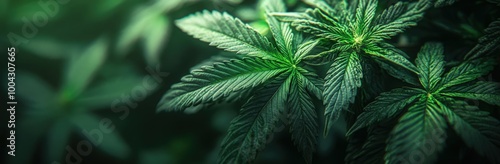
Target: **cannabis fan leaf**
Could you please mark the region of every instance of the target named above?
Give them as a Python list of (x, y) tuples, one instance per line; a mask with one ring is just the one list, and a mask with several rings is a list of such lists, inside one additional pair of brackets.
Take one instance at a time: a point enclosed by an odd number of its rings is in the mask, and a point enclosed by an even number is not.
[[(404, 79), (399, 75), (406, 74), (400, 72), (409, 71), (416, 72), (417, 70), (408, 60), (405, 54), (384, 41), (385, 40), (400, 33), (405, 29), (416, 24), (416, 23), (423, 15), (425, 10), (429, 5), (427, 1), (421, 1), (413, 3), (399, 2), (380, 12), (377, 12), (378, 0), (364, 0), (344, 1), (336, 0), (330, 3), (320, 0), (307, 0), (315, 9), (309, 9), (302, 13), (273, 13), (273, 15), (285, 22), (290, 22), (297, 30), (314, 35), (319, 38), (327, 40), (326, 42), (331, 43), (330, 49), (317, 55), (308, 57), (307, 59), (322, 58), (332, 58), (333, 62), (330, 67), (325, 80), (324, 103), (326, 105), (325, 116), (326, 116), (325, 135), (328, 131), (330, 124), (338, 118), (341, 111), (347, 109), (350, 103), (353, 103), (361, 83), (363, 76), (363, 68), (361, 62), (362, 56), (367, 56), (373, 60), (385, 63), (380, 65), (384, 68), (391, 70), (389, 73), (395, 76)], [(407, 69), (405, 70), (392, 69), (394, 65)]]
[[(443, 48), (439, 43), (428, 43), (422, 47), (415, 62), (418, 69), (420, 83), (419, 87), (411, 87), (399, 88), (382, 94), (373, 102), (366, 107), (348, 133), (350, 135), (364, 127), (376, 125), (382, 121), (390, 119), (402, 114), (401, 118), (390, 134), (387, 143), (385, 159), (388, 163), (413, 162), (425, 163), (434, 161), (437, 157), (437, 153), (444, 147), (445, 133), (447, 126), (454, 130), (468, 146), (476, 150), (478, 154), (485, 156), (493, 162), (500, 162), (500, 139), (500, 122), (484, 111), (479, 110), (477, 106), (472, 106), (463, 101), (463, 99), (479, 100), (494, 105), (500, 105), (500, 84), (492, 82), (474, 81), (479, 77), (484, 75), (491, 71), (494, 63), (484, 58), (465, 61), (459, 65), (452, 68), (445, 75)], [(422, 154), (417, 157), (417, 153)]]
[[(241, 110), (239, 115), (232, 121), (227, 135), (223, 141), (219, 159), (219, 163), (246, 163), (254, 160), (259, 150), (263, 149), (269, 137), (274, 131), (276, 124), (283, 118), (287, 118), (293, 139), (308, 162), (312, 161), (312, 153), (315, 149), (318, 128), (316, 110), (312, 101), (312, 96), (321, 99), (323, 81), (302, 61), (318, 42), (303, 38), (286, 23), (279, 22), (274, 17), (266, 17), (276, 44), (271, 43), (266, 37), (260, 34), (248, 25), (226, 13), (203, 11), (177, 21), (179, 28), (198, 39), (224, 50), (237, 53), (241, 55), (215, 62), (209, 62), (209, 64), (193, 70), (190, 74), (182, 78), (180, 83), (174, 85), (167, 92), (158, 106), (158, 110), (163, 111), (185, 110), (186, 108), (223, 101), (231, 100), (232, 95), (250, 91), (252, 94)], [(285, 5), (280, 1), (264, 1), (267, 12), (286, 12)]]

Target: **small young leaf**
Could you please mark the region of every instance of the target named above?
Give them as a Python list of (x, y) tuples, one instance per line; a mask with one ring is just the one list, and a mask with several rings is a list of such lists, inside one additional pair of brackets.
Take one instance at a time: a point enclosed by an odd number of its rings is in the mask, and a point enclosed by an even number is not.
[(441, 79), (441, 77), (444, 71), (444, 61), (443, 48), (441, 44), (433, 43), (427, 43), (421, 49), (415, 62), (419, 70), (419, 78), (422, 85), (426, 90), (435, 90), (436, 86)]

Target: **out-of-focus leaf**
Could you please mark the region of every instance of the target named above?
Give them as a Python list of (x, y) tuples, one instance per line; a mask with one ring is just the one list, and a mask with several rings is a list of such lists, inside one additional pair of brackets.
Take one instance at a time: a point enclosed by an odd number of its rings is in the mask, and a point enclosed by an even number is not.
[(180, 6), (180, 4), (184, 3), (186, 1), (184, 0), (156, 0), (156, 4), (155, 2), (154, 7), (156, 7), (160, 9), (165, 12), (168, 12)]
[(151, 151), (146, 151), (142, 152), (139, 156), (139, 163), (142, 164), (161, 164), (170, 163), (174, 163), (172, 158), (169, 154), (168, 152), (161, 150), (153, 150)]
[[(92, 133), (94, 132), (102, 134), (102, 139), (97, 135), (91, 135), (95, 138), (87, 138), (95, 147), (102, 150), (112, 156), (116, 158), (123, 159), (127, 157), (130, 153), (130, 149), (129, 147), (116, 131), (115, 128), (116, 128), (112, 122), (109, 122), (109, 125), (104, 123), (106, 125), (105, 129), (101, 129), (101, 124), (107, 120), (105, 119), (100, 119), (93, 115), (89, 114), (79, 114), (72, 117), (71, 119), (81, 130), (77, 132), (83, 136), (86, 137), (85, 133)], [(110, 119), (106, 121), (111, 121)]]
[(73, 126), (68, 121), (66, 118), (61, 118), (59, 119), (54, 121), (54, 123), (50, 128), (47, 134), (47, 142), (45, 142), (45, 146), (49, 148), (50, 149), (46, 149), (46, 162), (49, 163), (61, 160), (65, 151), (65, 148), (69, 139)]
[(128, 22), (126, 26), (122, 31), (118, 39), (117, 47), (117, 51), (119, 56), (125, 56), (132, 46), (144, 33), (148, 26), (152, 26), (151, 23), (156, 20), (154, 19), (163, 13), (158, 8), (141, 7), (136, 10), (132, 17)]
[[(119, 99), (123, 95), (129, 95), (136, 86), (141, 86), (143, 89), (142, 85), (143, 79), (137, 76), (132, 76), (128, 77), (116, 78), (104, 81), (89, 89), (82, 94), (76, 101), (76, 105), (81, 107), (86, 106), (89, 110), (99, 108), (110, 107), (113, 101)], [(149, 94), (150, 90), (145, 89), (143, 93)]]
[(49, 86), (46, 82), (35, 75), (27, 72), (23, 72), (19, 71), (16, 75), (17, 93), (22, 101), (27, 100), (25, 104), (34, 107), (47, 107), (50, 103), (54, 101), (55, 94), (51, 86)]
[(166, 44), (167, 40), (169, 37), (171, 29), (171, 26), (170, 21), (168, 17), (161, 15), (159, 15), (151, 21), (151, 23), (147, 25), (145, 30), (143, 32), (144, 46), (146, 62), (150, 65), (157, 65), (160, 59), (160, 53), (162, 49)]
[(98, 19), (104, 17), (109, 14), (120, 5), (125, 1), (123, 0), (111, 0), (113, 1), (107, 0), (103, 0), (105, 1), (98, 1), (97, 0), (98, 4), (91, 5), (93, 6), (93, 12), (90, 13), (92, 16), (93, 17)]
[(80, 54), (74, 57), (70, 62), (68, 66), (64, 81), (63, 93), (64, 99), (72, 99), (79, 95), (86, 87), (90, 82), (93, 76), (98, 69), (104, 62), (108, 45), (107, 40), (102, 38), (95, 41), (85, 50)]
[(180, 5), (185, 1), (179, 0), (157, 0), (155, 3), (149, 6), (144, 6), (137, 9), (122, 32), (118, 40), (117, 47), (117, 51), (119, 56), (123, 56), (127, 54), (127, 53), (135, 42), (141, 38), (143, 38), (145, 42), (145, 47), (146, 55), (145, 57), (148, 64), (155, 64), (158, 60), (159, 51), (161, 50), (161, 46), (165, 44), (169, 32), (171, 27), (169, 19), (163, 13), (167, 13)]
[(258, 32), (263, 35), (267, 35), (269, 32), (269, 27), (267, 23), (263, 20), (260, 20), (250, 23), (251, 28), (252, 27)]
[(30, 39), (28, 43), (24, 45), (23, 49), (33, 52), (33, 54), (46, 58), (53, 59), (58, 59), (68, 57), (70, 53), (71, 54), (75, 53), (75, 47), (66, 43), (63, 43), (53, 38), (47, 37), (37, 36), (37, 37)]

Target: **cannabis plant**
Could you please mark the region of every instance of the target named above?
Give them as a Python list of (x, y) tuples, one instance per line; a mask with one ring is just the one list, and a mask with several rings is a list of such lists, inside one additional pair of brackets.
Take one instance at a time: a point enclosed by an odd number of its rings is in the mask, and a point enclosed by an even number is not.
[[(444, 0), (423, 0), (407, 2), (381, 3), (377, 0), (303, 0), (313, 8), (289, 12), (281, 0), (263, 0), (266, 13), (266, 20), (272, 35), (266, 36), (259, 33), (249, 25), (225, 12), (213, 11), (202, 11), (176, 21), (179, 28), (190, 35), (213, 46), (235, 54), (228, 56), (215, 57), (192, 70), (190, 74), (185, 76), (166, 93), (158, 105), (158, 111), (177, 111), (203, 108), (219, 102), (246, 101), (237, 117), (233, 120), (223, 141), (219, 156), (219, 163), (250, 163), (264, 147), (281, 118), (286, 118), (292, 138), (308, 163), (312, 163), (312, 154), (315, 150), (321, 121), (324, 137), (337, 119), (347, 111), (347, 118), (358, 118), (348, 124), (348, 144), (346, 163), (366, 163), (433, 162), (443, 149), (448, 127), (456, 132), (470, 148), (494, 162), (499, 162), (499, 121), (481, 109), (481, 105), (470, 105), (466, 100), (479, 100), (494, 106), (500, 106), (500, 88), (498, 83), (476, 80), (491, 71), (495, 63), (491, 57), (499, 41), (493, 36), (498, 36), (498, 23), (492, 23), (479, 43), (466, 56), (463, 62), (445, 63), (443, 46), (437, 42), (424, 45), (413, 65), (409, 56), (389, 41), (393, 37), (416, 25), (432, 7), (441, 7), (456, 2)], [(388, 80), (377, 76), (387, 74), (406, 83), (404, 87), (385, 92), (381, 86)], [(440, 141), (430, 146), (434, 149), (417, 158), (414, 154), (426, 148), (425, 142), (436, 138)], [(357, 138), (353, 134), (367, 134), (362, 146), (351, 144)], [(325, 111), (319, 106), (314, 105), (314, 98), (323, 101)], [(324, 76), (321, 69), (323, 65), (329, 65)], [(316, 113), (323, 112), (324, 119)]]
[[(177, 25), (192, 36), (224, 50), (237, 53), (242, 55), (221, 61), (215, 61), (192, 71), (190, 75), (183, 77), (180, 83), (174, 85), (166, 94), (160, 103), (158, 110), (183, 110), (190, 107), (212, 103), (223, 100), (230, 101), (240, 99), (239, 95), (245, 92), (252, 92), (252, 95), (243, 106), (239, 114), (232, 122), (227, 135), (223, 141), (220, 156), (220, 163), (243, 163), (251, 161), (255, 158), (257, 151), (262, 149), (266, 143), (268, 136), (272, 134), (277, 123), (284, 116), (288, 116), (291, 134), (307, 160), (311, 160), (318, 129), (316, 111), (312, 101), (313, 97), (321, 98), (322, 86), (323, 82), (303, 60), (319, 41), (305, 39), (297, 32), (292, 30), (287, 23), (280, 22), (273, 17), (267, 17), (267, 21), (271, 30), (275, 43), (271, 43), (267, 38), (239, 20), (228, 14), (215, 11), (203, 11), (177, 21)], [(266, 12), (285, 12), (285, 5), (280, 1), (266, 1)]]
[[(395, 35), (402, 32), (405, 28), (415, 25), (418, 20), (422, 17), (424, 12), (428, 5), (427, 1), (421, 1), (413, 3), (398, 2), (378, 14), (377, 13), (378, 0), (342, 1), (333, 1), (331, 5), (324, 1), (312, 0), (308, 1), (315, 8), (306, 10), (304, 13), (277, 13), (273, 14), (285, 21), (289, 21), (297, 30), (312, 34), (320, 39), (324, 39), (330, 44), (331, 48), (317, 55), (308, 58), (319, 58), (323, 61), (333, 61), (327, 73), (326, 78), (325, 89), (323, 93), (324, 98), (326, 123), (325, 124), (325, 136), (331, 126), (330, 123), (336, 120), (341, 112), (349, 107), (349, 104), (354, 102), (359, 87), (363, 85), (363, 77), (373, 73), (371, 70), (365, 70), (367, 66), (363, 67), (364, 60), (373, 60), (380, 63), (381, 67), (389, 70), (390, 73), (407, 81), (414, 82), (409, 78), (403, 75), (408, 71), (416, 72), (416, 68), (408, 61), (407, 55), (390, 44), (384, 41)], [(398, 66), (405, 69), (396, 68)]]
[[(402, 115), (394, 129), (390, 132), (387, 144), (385, 159), (388, 163), (411, 162), (428, 163), (434, 161), (437, 155), (444, 147), (445, 134), (446, 128), (453, 129), (463, 140), (467, 146), (474, 148), (478, 153), (488, 158), (493, 162), (500, 162), (499, 136), (500, 128), (500, 121), (490, 116), (488, 112), (479, 110), (478, 106), (469, 105), (464, 99), (480, 100), (490, 104), (500, 106), (500, 84), (494, 82), (474, 81), (479, 77), (491, 71), (493, 64), (492, 60), (480, 59), (466, 61), (452, 68), (445, 74), (445, 65), (442, 44), (430, 43), (423, 46), (415, 62), (417, 67), (420, 84), (413, 87), (398, 88), (381, 94), (376, 100), (364, 108), (364, 112), (359, 116), (348, 135), (364, 127), (375, 124), (387, 119)], [(422, 157), (415, 157), (417, 153), (426, 155)]]

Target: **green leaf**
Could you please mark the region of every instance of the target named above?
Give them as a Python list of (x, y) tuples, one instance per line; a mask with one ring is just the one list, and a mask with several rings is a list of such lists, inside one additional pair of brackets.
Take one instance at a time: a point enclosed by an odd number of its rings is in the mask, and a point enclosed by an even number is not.
[[(126, 55), (136, 41), (143, 37), (148, 38), (146, 34), (154, 35), (148, 30), (155, 28), (153, 24), (159, 24), (158, 19), (162, 16), (162, 12), (160, 8), (153, 6), (143, 6), (145, 7), (140, 7), (136, 10), (134, 15), (128, 20), (127, 24), (124, 29), (122, 29), (119, 37), (117, 41), (116, 48), (118, 53), (116, 54), (122, 57)], [(171, 1), (175, 1), (177, 0), (173, 0)]]
[(500, 85), (499, 83), (491, 82), (487, 82), (481, 81), (471, 85), (464, 85), (453, 87), (451, 87), (440, 92), (440, 94), (447, 96), (464, 98), (476, 100), (480, 100), (490, 104), (500, 106)]
[(286, 7), (282, 0), (265, 0), (261, 3), (265, 9), (266, 13), (266, 20), (268, 24), (278, 48), (282, 54), (293, 55), (293, 53), (295, 53), (291, 51), (296, 49), (295, 45), (294, 40), (302, 40), (300, 39), (294, 38), (294, 35), (292, 30), (289, 24), (280, 22), (275, 18), (268, 14), (275, 12), (286, 12)]
[(152, 66), (156, 66), (159, 63), (160, 59), (160, 54), (162, 49), (166, 44), (167, 40), (169, 37), (171, 28), (170, 21), (168, 17), (162, 15), (158, 15), (157, 17), (150, 21), (152, 22), (147, 26), (143, 32), (144, 43), (145, 51), (145, 57), (148, 64)]
[[(397, 65), (398, 66), (406, 69), (412, 72), (417, 73), (418, 73), (418, 69), (409, 61), (406, 54), (402, 51), (389, 44), (382, 44), (378, 45), (372, 44), (368, 44), (363, 50), (367, 53), (371, 55), (376, 58), (379, 58), (388, 63)], [(402, 73), (398, 73), (398, 75), (400, 74)]]
[(51, 106), (53, 101), (54, 103), (56, 93), (54, 92), (53, 88), (42, 79), (41, 80), (38, 76), (31, 73), (19, 71), (16, 75), (17, 88), (17, 92), (22, 99), (26, 101), (26, 105), (32, 106), (34, 108), (42, 107), (42, 108)]
[(324, 99), (324, 104), (326, 105), (325, 114), (325, 126), (324, 135), (326, 136), (332, 123), (337, 119), (342, 111), (347, 109), (350, 103), (354, 103), (354, 97), (356, 96), (358, 87), (362, 86), (361, 85), (361, 80), (363, 76), (360, 61), (358, 54), (354, 53), (343, 53), (338, 57), (334, 61), (327, 73), (325, 85), (325, 89), (323, 93)]
[(299, 72), (297, 75), (300, 80), (302, 80), (302, 83), (307, 91), (314, 96), (319, 99), (322, 100), (323, 97), (322, 94), (324, 88), (323, 84), (325, 83), (323, 79), (321, 78), (315, 73), (314, 72), (303, 69), (299, 69), (300, 74)]
[[(487, 157), (492, 163), (500, 163), (500, 156), (497, 155), (500, 154), (500, 121), (490, 116), (488, 112), (478, 110), (477, 107), (471, 106), (454, 106), (454, 110), (452, 111), (448, 108), (442, 104), (443, 108), (443, 113), (451, 126), (456, 132), (463, 140), (467, 146), (472, 147), (479, 155)], [(466, 104), (464, 101), (462, 104)]]
[(335, 18), (331, 15), (324, 12), (319, 9), (308, 9), (305, 14), (303, 14), (300, 18), (293, 20), (292, 25), (294, 27), (299, 31), (300, 31), (314, 35), (318, 38), (328, 39), (332, 41), (343, 40), (350, 40), (353, 36), (348, 27), (347, 24), (343, 24), (338, 22), (337, 18)]
[(469, 82), (486, 74), (492, 70), (495, 63), (495, 62), (489, 59), (485, 58), (481, 59), (471, 60), (466, 61), (459, 65), (455, 67), (454, 67), (442, 78), (439, 91), (447, 88), (453, 86), (464, 83)]
[(417, 75), (410, 71), (405, 69), (401, 69), (401, 67), (395, 64), (391, 63), (388, 62), (384, 60), (380, 60), (376, 59), (375, 62), (377, 62), (381, 68), (383, 68), (388, 74), (405, 82), (409, 84), (411, 84), (415, 86), (420, 86), (419, 79), (418, 81)]
[(343, 52), (350, 51), (351, 46), (349, 45), (345, 45), (340, 43), (336, 43), (330, 49), (322, 51), (320, 53), (313, 55), (305, 56), (303, 60), (304, 60), (304, 62), (310, 65), (324, 65), (329, 63), (333, 61), (338, 55), (339, 54)]
[(302, 153), (307, 163), (312, 163), (312, 154), (316, 149), (317, 137), (319, 130), (316, 110), (309, 94), (307, 93), (305, 83), (304, 85), (305, 80), (300, 80), (303, 79), (299, 76), (295, 76), (295, 78), (292, 78), (289, 97), (288, 102), (289, 106), (290, 113), (289, 111), (290, 129), (292, 138), (297, 146)]
[(54, 59), (61, 59), (65, 58), (69, 56), (68, 54), (73, 54), (76, 50), (76, 46), (71, 44), (66, 43), (55, 39), (53, 37), (45, 36), (36, 36), (38, 37), (31, 38), (28, 43), (22, 46), (23, 50), (27, 50), (28, 51), (33, 52), (34, 55), (37, 55), (45, 58)]
[(346, 161), (346, 163), (383, 163), (383, 159), (385, 152), (386, 140), (388, 137), (390, 133), (392, 127), (382, 126), (376, 126), (369, 129), (367, 141), (362, 145), (361, 151), (353, 152), (351, 153), (355, 153), (352, 158), (353, 158), (352, 161)]
[(435, 7), (442, 7), (450, 5), (456, 2), (458, 0), (433, 0), (435, 1), (434, 4)]
[(320, 40), (316, 39), (307, 39), (307, 41), (305, 41), (301, 44), (298, 46), (297, 51), (296, 50), (294, 57), (295, 55), (295, 60), (297, 60), (299, 62), (303, 59), (319, 44)]
[(419, 97), (424, 93), (420, 90), (411, 88), (398, 88), (390, 91), (382, 93), (376, 100), (369, 104), (364, 108), (364, 112), (359, 115), (355, 123), (347, 133), (347, 135), (351, 135), (358, 130), (365, 127), (376, 124), (382, 121), (393, 117), (400, 113), (402, 109)]
[(108, 43), (106, 39), (100, 38), (94, 42), (80, 54), (73, 57), (68, 66), (67, 71), (65, 74), (63, 91), (66, 99), (72, 99), (81, 94), (90, 82), (95, 74), (99, 68), (104, 62), (105, 60)]
[(417, 58), (415, 62), (419, 70), (419, 78), (422, 85), (427, 91), (434, 91), (436, 88), (436, 86), (439, 82), (444, 71), (444, 61), (443, 48), (441, 44), (435, 43), (428, 43), (423, 46), (418, 54)]
[(158, 85), (154, 79), (150, 78), (146, 81), (145, 79), (133, 74), (129, 74), (128, 77), (119, 77), (111, 79), (108, 79), (102, 82), (87, 90), (76, 100), (75, 104), (81, 107), (85, 107), (89, 109), (108, 108), (112, 106), (116, 100), (120, 100), (120, 96), (125, 95), (129, 95), (138, 87), (144, 88), (141, 92), (148, 94), (155, 90), (149, 90), (149, 89)]
[(415, 26), (419, 20), (423, 17), (425, 11), (428, 7), (427, 1), (420, 1), (418, 2), (409, 4), (405, 2), (398, 2), (386, 9), (380, 14), (376, 17), (374, 22), (375, 26), (372, 33), (371, 40), (376, 42), (385, 39), (390, 39), (391, 37), (403, 32), (407, 28), (411, 26)]
[(106, 153), (116, 158), (121, 159), (125, 159), (129, 155), (131, 151), (129, 147), (125, 142), (120, 136), (117, 131), (115, 126), (110, 120), (106, 118), (100, 119), (95, 116), (91, 114), (85, 114), (81, 113), (83, 114), (78, 114), (71, 117), (71, 121), (82, 131), (78, 132), (84, 137), (93, 137), (87, 139), (93, 146), (102, 150)]
[(211, 45), (231, 52), (235, 52), (241, 54), (247, 54), (247, 55), (260, 57), (266, 59), (274, 59), (279, 61), (281, 57), (277, 55), (277, 51), (266, 38), (253, 29), (248, 25), (226, 13), (222, 13), (215, 11), (210, 12), (205, 10), (176, 21), (177, 26), (187, 33), (205, 42), (207, 42)]
[(66, 151), (67, 142), (68, 142), (73, 126), (67, 119), (68, 118), (60, 118), (56, 120), (55, 120), (48, 132), (47, 136), (46, 147), (50, 147), (51, 148), (46, 151), (46, 163), (50, 163), (54, 161), (58, 161), (62, 159), (63, 155)]
[(378, 4), (378, 0), (364, 0), (362, 1), (358, 1), (358, 4), (355, 15), (356, 21), (355, 19), (354, 23), (350, 25), (355, 29), (354, 34), (354, 39), (361, 38), (365, 38), (364, 34), (368, 33), (371, 27), (370, 26), (375, 16), (376, 9)]
[(243, 106), (238, 116), (232, 121), (228, 131), (228, 133), (222, 142), (222, 147), (219, 155), (219, 159), (218, 163), (250, 163), (256, 158), (257, 152), (263, 149), (268, 140), (269, 135), (273, 133), (276, 125), (284, 111), (290, 87), (290, 78), (285, 79), (283, 78), (277, 78), (257, 91)]
[(471, 50), (466, 54), (466, 59), (476, 59), (482, 57), (489, 57), (494, 51), (500, 47), (500, 18), (496, 19), (496, 20), (489, 24), (489, 26), (484, 30), (485, 34), (479, 40), (477, 45)]
[(407, 110), (409, 111), (401, 117), (398, 124), (393, 129), (387, 141), (386, 153), (385, 157), (386, 163), (431, 163), (435, 161), (438, 153), (444, 148), (446, 121), (439, 112), (441, 109), (431, 101), (432, 97), (426, 97), (419, 99), (421, 100)]
[(197, 105), (201, 103), (206, 103), (220, 100), (226, 97), (231, 93), (254, 87), (287, 70), (287, 68), (272, 61), (258, 58), (247, 58), (243, 59), (235, 59), (217, 63), (194, 70), (188, 75), (182, 78), (180, 83), (174, 84), (170, 90), (166, 93), (158, 105), (158, 111), (165, 110), (181, 110), (191, 106)]

